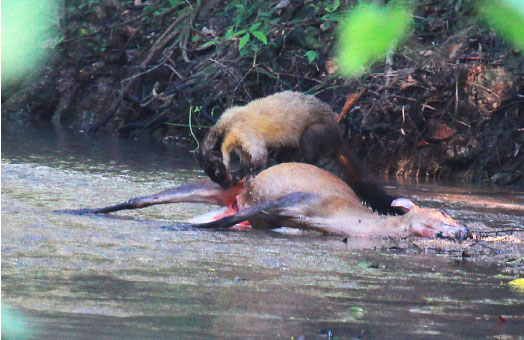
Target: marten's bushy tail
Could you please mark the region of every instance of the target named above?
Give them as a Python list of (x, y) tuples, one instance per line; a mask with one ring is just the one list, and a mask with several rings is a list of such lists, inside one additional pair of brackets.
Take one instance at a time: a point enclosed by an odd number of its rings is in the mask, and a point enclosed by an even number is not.
[(391, 214), (400, 215), (406, 212), (391, 206), (392, 201), (397, 198), (388, 194), (382, 185), (375, 181), (367, 174), (367, 170), (362, 166), (360, 162), (349, 149), (347, 145), (342, 145), (336, 157), (340, 170), (345, 181), (362, 201), (373, 210), (381, 214)]

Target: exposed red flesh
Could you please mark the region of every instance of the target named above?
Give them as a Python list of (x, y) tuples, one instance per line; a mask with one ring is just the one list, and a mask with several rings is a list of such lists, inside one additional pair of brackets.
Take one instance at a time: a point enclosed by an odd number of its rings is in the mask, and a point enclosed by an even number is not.
[[(233, 215), (239, 211), (237, 199), (237, 197), (235, 197), (227, 206), (228, 208), (224, 213), (216, 215), (213, 220), (216, 220)], [(242, 230), (251, 229), (251, 227), (248, 221), (243, 221), (230, 228), (230, 229), (237, 230)]]

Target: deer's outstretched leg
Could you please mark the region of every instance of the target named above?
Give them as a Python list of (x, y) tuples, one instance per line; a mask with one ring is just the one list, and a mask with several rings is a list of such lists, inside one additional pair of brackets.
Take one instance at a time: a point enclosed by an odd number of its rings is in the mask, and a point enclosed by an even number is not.
[(300, 209), (302, 206), (306, 206), (308, 202), (315, 199), (314, 195), (310, 193), (297, 192), (289, 194), (277, 199), (257, 204), (248, 208), (241, 210), (234, 214), (214, 221), (198, 224), (181, 224), (176, 227), (189, 226), (198, 228), (215, 229), (221, 229), (228, 228), (245, 221), (249, 221), (252, 226), (256, 229), (268, 229), (286, 226), (287, 222), (291, 222), (301, 218)]
[(153, 205), (162, 204), (186, 202), (191, 203), (203, 203), (224, 206), (231, 205), (235, 198), (243, 189), (243, 183), (228, 189), (224, 189), (207, 178), (205, 179), (190, 183), (171, 189), (167, 190), (148, 196), (136, 197), (124, 202), (109, 206), (99, 208), (64, 210), (55, 212), (76, 214), (80, 215), (85, 214), (103, 214), (122, 210), (137, 209), (148, 207)]

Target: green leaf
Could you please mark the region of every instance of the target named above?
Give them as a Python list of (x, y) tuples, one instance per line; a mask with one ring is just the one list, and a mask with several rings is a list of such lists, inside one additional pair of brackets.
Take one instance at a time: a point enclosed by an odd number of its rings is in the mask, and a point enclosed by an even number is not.
[(518, 49), (524, 49), (524, 2), (521, 0), (492, 0), (488, 1), (484, 1), (479, 8), (479, 13), (487, 22), (491, 26), (499, 33), (514, 44)]
[(385, 56), (388, 51), (394, 49), (403, 36), (409, 29), (411, 18), (409, 11), (403, 7), (395, 6), (380, 7), (375, 5), (361, 5), (347, 16), (340, 25), (338, 53), (339, 57), (339, 64), (343, 73), (347, 75), (358, 75), (364, 72), (366, 67), (372, 62), (379, 58)]
[(256, 23), (252, 25), (249, 29), (250, 32), (252, 32), (257, 29), (257, 28), (261, 26), (261, 23)]
[(180, 4), (181, 4), (181, 1), (179, 0), (170, 0), (168, 1), (171, 6), (171, 7), (175, 8), (176, 7)]
[(250, 35), (251, 34), (247, 33), (240, 39), (239, 46), (239, 50), (241, 50), (248, 42), (250, 38)]
[(176, 7), (178, 3), (178, 0), (168, 0), (168, 1), (171, 6), (172, 7)]
[(335, 12), (340, 6), (340, 2), (339, 0), (335, 0), (331, 8), (327, 6), (324, 8), (326, 12), (331, 13)]
[(254, 36), (265, 44), (267, 44), (267, 38), (265, 34), (263, 32), (259, 31), (254, 31), (250, 33), (254, 35)]
[(228, 40), (232, 39), (234, 37), (234, 33), (233, 28), (230, 28), (225, 34), (225, 39)]
[(216, 40), (212, 40), (210, 41), (209, 41), (205, 43), (202, 46), (201, 44), (201, 48), (205, 48), (212, 45), (214, 45), (218, 42)]
[(239, 31), (238, 31), (233, 34), (233, 37), (235, 37), (245, 33), (246, 31), (247, 30), (243, 29)]
[(233, 28), (231, 28), (226, 32), (225, 37), (228, 40), (240, 35), (246, 33), (246, 30), (244, 29), (238, 31), (233, 33)]
[(306, 56), (308, 58), (308, 62), (311, 64), (314, 60), (318, 58), (318, 53), (316, 51), (310, 50), (303, 55)]

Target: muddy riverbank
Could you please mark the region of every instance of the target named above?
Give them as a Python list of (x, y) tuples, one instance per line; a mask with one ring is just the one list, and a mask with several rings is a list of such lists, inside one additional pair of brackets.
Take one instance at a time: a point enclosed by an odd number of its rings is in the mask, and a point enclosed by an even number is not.
[[(477, 183), (484, 181), (523, 186), (524, 180), (524, 128), (523, 88), (524, 60), (521, 53), (477, 21), (469, 2), (439, 1), (425, 2), (414, 9), (411, 35), (387, 61), (377, 61), (366, 75), (358, 79), (348, 79), (338, 75), (336, 64), (336, 28), (342, 13), (353, 5), (353, 1), (282, 1), (277, 4), (265, 1), (189, 1), (127, 2), (104, 0), (85, 3), (65, 2), (60, 10), (57, 30), (62, 32), (52, 49), (47, 64), (18, 82), (2, 88), (2, 120), (4, 125), (51, 121), (79, 132), (101, 135), (107, 134), (133, 138), (144, 137), (168, 144), (175, 140), (200, 138), (227, 107), (288, 89), (314, 94), (331, 105), (337, 113), (350, 111), (342, 121), (352, 147), (373, 171), (402, 176), (448, 178)], [(240, 44), (240, 37), (234, 34), (244, 30), (250, 30), (250, 40)]]

